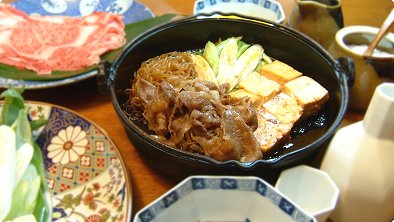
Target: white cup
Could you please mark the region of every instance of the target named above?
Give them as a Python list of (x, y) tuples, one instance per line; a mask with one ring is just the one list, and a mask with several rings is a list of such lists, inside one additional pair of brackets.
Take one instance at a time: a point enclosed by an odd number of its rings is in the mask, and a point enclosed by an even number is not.
[(335, 208), (339, 195), (339, 189), (327, 173), (318, 169), (303, 165), (298, 166), (282, 171), (276, 184), (275, 187), (280, 192), (286, 196), (308, 213), (314, 216), (318, 222), (325, 222), (330, 214)]

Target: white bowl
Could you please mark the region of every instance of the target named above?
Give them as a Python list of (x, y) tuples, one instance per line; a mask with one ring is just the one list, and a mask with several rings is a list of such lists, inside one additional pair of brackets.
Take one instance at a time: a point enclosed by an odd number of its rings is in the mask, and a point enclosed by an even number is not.
[(290, 200), (275, 190), (271, 185), (259, 178), (255, 177), (212, 176), (192, 176), (187, 178), (156, 200), (138, 212), (134, 218), (134, 222), (173, 222), (196, 221), (204, 222), (209, 221), (277, 221), (285, 222), (289, 221), (306, 222), (311, 222), (316, 221), (315, 218), (306, 213)]
[(230, 14), (234, 13), (240, 15), (251, 17), (258, 19), (268, 20), (274, 22), (279, 23), (283, 23), (285, 20), (285, 14), (282, 5), (278, 1), (272, 0), (196, 0), (194, 4), (194, 15), (202, 14), (202, 13), (206, 14), (219, 13)]
[(316, 218), (318, 222), (325, 222), (336, 206), (339, 195), (339, 189), (329, 175), (324, 171), (304, 165), (298, 166), (282, 171), (275, 186), (277, 190), (285, 195), (305, 210)]

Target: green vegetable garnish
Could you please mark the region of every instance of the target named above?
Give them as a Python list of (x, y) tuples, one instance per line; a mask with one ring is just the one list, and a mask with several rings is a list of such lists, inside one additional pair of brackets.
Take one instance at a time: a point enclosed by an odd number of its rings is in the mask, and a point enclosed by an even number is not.
[(232, 37), (222, 42), (223, 44), (224, 42), (223, 47), (220, 53), (219, 62), (219, 66), (218, 71), (217, 80), (219, 84), (223, 84), (227, 83), (229, 76), (232, 72), (234, 66), (237, 59), (238, 51), (238, 45), (237, 43), (238, 39), (234, 37)]
[(251, 45), (244, 42), (240, 40), (237, 42), (238, 46), (238, 51), (237, 58), (239, 58)]
[[(198, 69), (198, 76), (202, 79), (214, 82), (220, 85), (223, 84), (227, 84), (226, 89), (227, 92), (231, 92), (237, 85), (251, 73), (254, 71), (259, 71), (263, 65), (267, 64), (272, 62), (270, 58), (264, 53), (264, 49), (258, 44), (251, 45), (241, 41), (242, 37), (231, 37), (223, 41), (220, 41), (215, 44), (209, 41), (206, 44), (203, 53), (203, 57), (208, 63), (211, 69), (208, 67), (201, 68), (204, 63), (200, 61), (197, 63), (195, 59), (195, 64)], [(211, 78), (210, 70), (212, 70), (217, 78)], [(211, 79), (215, 80), (217, 81), (212, 81)]]
[(215, 44), (209, 41), (208, 41), (205, 46), (203, 54), (203, 56), (207, 61), (211, 67), (214, 72), (214, 73), (217, 77), (219, 66), (219, 54), (218, 50), (215, 45)]
[(36, 221), (44, 222), (51, 220), (51, 199), (47, 187), (45, 177), (44, 163), (41, 150), (32, 138), (32, 129), (35, 129), (46, 124), (46, 121), (29, 121), (28, 116), (28, 112), (22, 96), (23, 89), (18, 89), (10, 88), (0, 94), (0, 99), (4, 99), (4, 103), (0, 105), (1, 110), (0, 117), (0, 175), (6, 177), (4, 182), (0, 188), (0, 192), (2, 196), (0, 199), (0, 221), (9, 220), (13, 220), (22, 216), (33, 215)]

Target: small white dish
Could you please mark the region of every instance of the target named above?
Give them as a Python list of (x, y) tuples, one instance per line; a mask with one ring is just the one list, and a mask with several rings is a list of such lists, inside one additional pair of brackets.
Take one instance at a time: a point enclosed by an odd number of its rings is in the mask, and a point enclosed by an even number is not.
[(318, 222), (325, 222), (330, 214), (335, 208), (339, 195), (339, 189), (329, 175), (325, 172), (315, 168), (304, 165), (298, 166), (282, 171), (276, 184), (275, 188), (297, 204), (303, 209), (316, 218)]
[(282, 5), (278, 1), (272, 0), (196, 0), (194, 4), (194, 15), (203, 14), (219, 13), (230, 14), (234, 13), (236, 14), (254, 18), (259, 19), (267, 20), (278, 23), (283, 23), (285, 20), (285, 14)]
[(259, 178), (255, 177), (213, 176), (192, 176), (187, 178), (153, 202), (138, 212), (134, 218), (134, 222), (173, 222), (196, 221), (202, 222), (215, 221), (278, 221), (285, 222), (289, 221), (304, 222), (311, 222), (316, 221), (315, 218), (309, 215), (290, 200), (275, 190), (271, 185)]

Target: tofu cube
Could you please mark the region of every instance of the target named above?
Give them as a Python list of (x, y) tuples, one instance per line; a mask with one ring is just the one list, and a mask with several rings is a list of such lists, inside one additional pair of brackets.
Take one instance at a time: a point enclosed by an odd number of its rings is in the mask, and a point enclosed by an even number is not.
[(302, 76), (302, 73), (294, 69), (290, 66), (280, 61), (276, 60), (268, 64), (261, 67), (260, 74), (276, 82), (282, 86), (288, 82), (301, 76)]
[(264, 153), (266, 153), (274, 150), (280, 146), (290, 141), (290, 137), (291, 129), (293, 125), (289, 123), (284, 123), (282, 122), (269, 112), (263, 108), (261, 109), (257, 109), (256, 111), (258, 119), (258, 128), (253, 132), (256, 138), (259, 143), (261, 151)]
[(306, 117), (320, 110), (323, 105), (328, 99), (329, 95), (327, 90), (317, 82), (311, 78), (306, 76), (302, 76), (285, 84), (284, 87), (283, 92), (288, 93), (286, 94), (293, 95), (297, 100), (298, 104), (302, 107), (303, 111), (303, 117)]
[(302, 107), (298, 105), (296, 98), (292, 96), (282, 92), (276, 96), (272, 99), (263, 104), (263, 107), (269, 112), (282, 122), (285, 123), (293, 124), (297, 122), (300, 118), (303, 112), (303, 111)]
[(267, 101), (272, 98), (280, 92), (281, 88), (279, 84), (274, 81), (270, 80), (256, 72), (252, 72), (243, 80), (239, 83), (239, 88), (247, 91), (254, 94), (259, 95), (263, 97), (263, 101)]
[(261, 107), (264, 102), (263, 98), (260, 96), (249, 92), (244, 90), (245, 89), (239, 89), (230, 93), (229, 94), (229, 95), (237, 98), (241, 98), (246, 96), (250, 98), (252, 102), (255, 107), (256, 108)]

